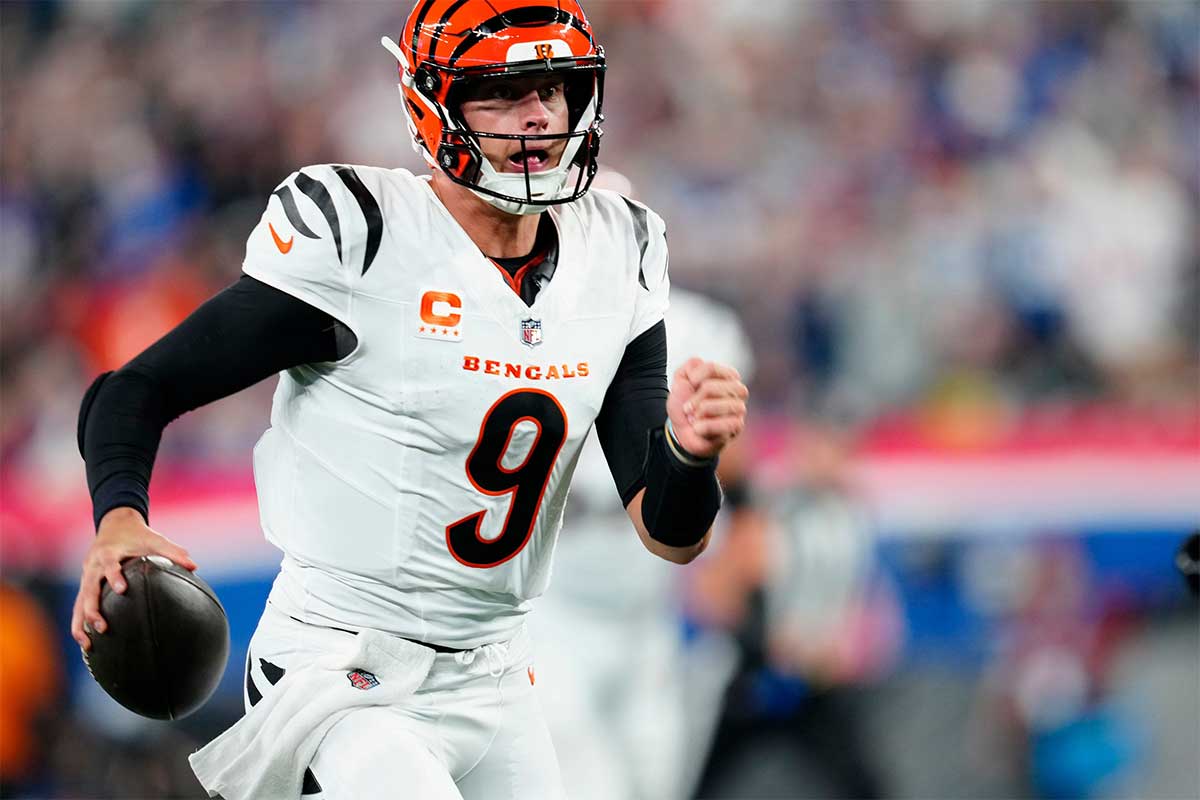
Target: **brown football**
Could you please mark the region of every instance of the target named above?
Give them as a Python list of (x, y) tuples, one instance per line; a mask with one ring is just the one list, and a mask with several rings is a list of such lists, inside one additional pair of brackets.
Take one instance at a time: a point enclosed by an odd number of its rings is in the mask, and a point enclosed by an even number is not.
[(105, 580), (102, 586), (100, 609), (108, 628), (102, 635), (88, 629), (91, 648), (83, 657), (93, 677), (112, 698), (131, 711), (153, 719), (177, 720), (193, 712), (211, 696), (223, 674), (231, 645), (227, 616), (213, 589), (197, 575), (160, 556), (143, 556), (127, 560), (121, 565), (127, 584), (126, 592), (118, 595)]

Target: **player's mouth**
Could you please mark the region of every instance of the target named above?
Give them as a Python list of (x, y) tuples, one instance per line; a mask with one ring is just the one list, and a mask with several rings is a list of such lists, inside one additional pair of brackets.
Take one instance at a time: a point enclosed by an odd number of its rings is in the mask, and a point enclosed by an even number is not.
[(519, 151), (510, 155), (507, 160), (507, 164), (515, 171), (539, 172), (550, 168), (552, 159), (549, 151), (545, 149), (530, 148), (524, 151)]

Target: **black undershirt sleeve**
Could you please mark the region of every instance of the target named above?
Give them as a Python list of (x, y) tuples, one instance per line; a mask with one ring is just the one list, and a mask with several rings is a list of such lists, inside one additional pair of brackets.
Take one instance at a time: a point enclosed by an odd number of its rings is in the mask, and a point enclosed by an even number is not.
[(89, 388), (82, 402), (77, 434), (80, 451), (84, 459), (96, 526), (107, 511), (124, 506), (135, 508), (148, 520), (148, 486), (162, 431), (173, 420), (184, 413), (237, 392), (283, 370), (305, 364), (337, 360), (355, 347), (354, 334), (324, 311), (244, 274), (239, 280), (203, 304), (184, 321), (119, 370), (101, 375)]
[(596, 422), (596, 431), (624, 506), (628, 505), (645, 485), (644, 468), (646, 463), (651, 431), (664, 425), (666, 419), (667, 381), (667, 344), (665, 323), (661, 321), (628, 344), (616, 373), (608, 389)]

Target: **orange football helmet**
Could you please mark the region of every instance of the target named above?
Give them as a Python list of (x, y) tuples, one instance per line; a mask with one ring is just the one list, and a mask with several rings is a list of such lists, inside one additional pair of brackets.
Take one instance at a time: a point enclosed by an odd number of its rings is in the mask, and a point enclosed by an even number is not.
[[(586, 193), (597, 170), (605, 62), (603, 48), (595, 43), (590, 25), (576, 0), (420, 0), (406, 22), (399, 46), (386, 36), (381, 42), (399, 61), (400, 88), (415, 148), (429, 163), (496, 206), (513, 214), (538, 213), (550, 205), (576, 200)], [(471, 130), (459, 110), (464, 86), (480, 78), (533, 74), (562, 75), (570, 114), (567, 134), (502, 134)], [(522, 172), (498, 172), (481, 152), (481, 138), (519, 140), (524, 151), (528, 140), (566, 139), (566, 147), (556, 167), (531, 173), (526, 162)]]

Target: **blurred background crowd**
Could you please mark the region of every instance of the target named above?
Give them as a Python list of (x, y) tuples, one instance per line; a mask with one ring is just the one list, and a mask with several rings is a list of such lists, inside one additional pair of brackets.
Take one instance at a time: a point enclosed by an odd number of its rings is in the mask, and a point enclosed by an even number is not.
[[(1176, 547), (1200, 521), (1200, 6), (1188, 0), (1131, 2), (590, 0), (586, 8), (609, 58), (602, 162), (626, 175), (668, 223), (673, 281), (719, 298), (739, 311), (755, 351), (750, 467), (776, 558), (740, 577), (698, 567), (689, 581), (684, 624), (702, 644), (718, 634), (735, 653), (706, 758), (698, 753), (696, 792), (707, 797), (1196, 797), (1200, 792), (1200, 646), (1196, 607), (1170, 564)], [(3, 534), (0, 633), (0, 790), (7, 796), (199, 796), (182, 757), (240, 712), (237, 674), (199, 716), (169, 727), (125, 717), (91, 685), (65, 629), (91, 516), (74, 432), (79, 399), (96, 373), (122, 364), (238, 274), (245, 240), (276, 184), (300, 165), (331, 162), (426, 168), (409, 146), (391, 58), (376, 43), (399, 32), (406, 2), (41, 1), (0, 3), (0, 523)], [(163, 437), (153, 493), (156, 527), (190, 548), (230, 609), (237, 651), (254, 627), (275, 562), (256, 531), (248, 452), (265, 426), (272, 381), (179, 419)]]

